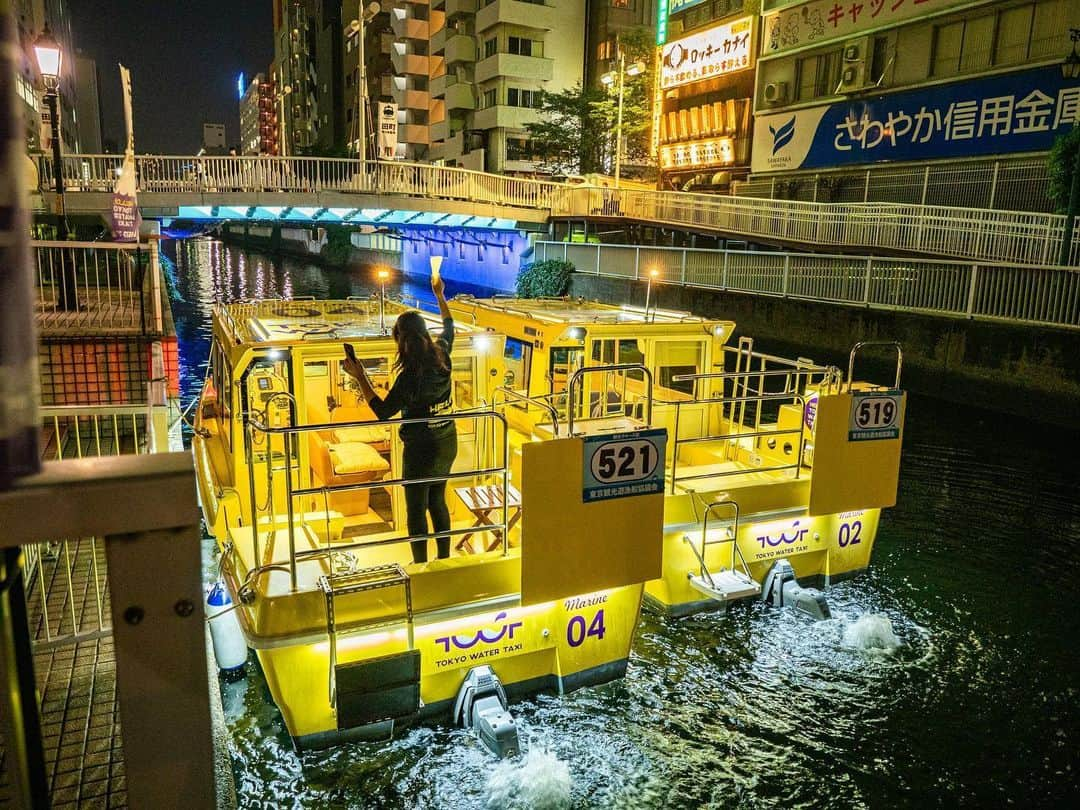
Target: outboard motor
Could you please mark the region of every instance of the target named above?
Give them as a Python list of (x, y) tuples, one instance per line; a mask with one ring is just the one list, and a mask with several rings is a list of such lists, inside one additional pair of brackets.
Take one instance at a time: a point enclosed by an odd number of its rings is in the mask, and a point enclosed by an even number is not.
[(474, 667), (469, 671), (460, 689), (455, 703), (454, 720), (463, 727), (472, 728), (487, 747), (500, 758), (516, 755), (520, 750), (517, 728), (513, 717), (508, 710), (508, 704), (505, 692), (498, 678), (488, 665)]
[(762, 599), (778, 607), (791, 606), (818, 620), (832, 618), (825, 596), (819, 589), (802, 587), (798, 582), (791, 564), (786, 560), (779, 560), (773, 566), (766, 577), (762, 591)]

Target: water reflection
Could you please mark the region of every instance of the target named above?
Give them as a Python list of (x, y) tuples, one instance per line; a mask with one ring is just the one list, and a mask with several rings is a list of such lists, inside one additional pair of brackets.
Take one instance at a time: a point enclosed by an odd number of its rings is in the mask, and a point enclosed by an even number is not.
[[(1080, 634), (1080, 557), (1075, 543), (1080, 527), (1079, 435), (915, 398), (910, 401), (898, 506), (883, 516), (872, 572), (827, 591), (834, 619), (816, 624), (796, 613), (755, 603), (681, 621), (644, 614), (625, 681), (560, 697), (543, 695), (514, 705), (530, 755), (518, 763), (498, 764), (469, 733), (443, 725), (411, 728), (386, 744), (353, 744), (321, 752), (295, 753), (260, 675), (223, 687), (241, 806), (461, 808), (547, 806), (638, 808), (992, 806), (1053, 804), (1075, 792), (1076, 749), (1080, 742), (1080, 654), (1075, 640)], [(329, 271), (301, 262), (263, 257), (204, 239), (172, 247), (182, 301), (176, 307), (186, 394), (196, 392), (209, 343), (211, 302), (253, 295), (367, 296), (375, 289), (369, 270)], [(892, 647), (883, 630), (886, 619), (899, 645), (887, 652), (866, 650), (868, 636)], [(404, 283), (394, 289), (410, 297), (427, 290)]]

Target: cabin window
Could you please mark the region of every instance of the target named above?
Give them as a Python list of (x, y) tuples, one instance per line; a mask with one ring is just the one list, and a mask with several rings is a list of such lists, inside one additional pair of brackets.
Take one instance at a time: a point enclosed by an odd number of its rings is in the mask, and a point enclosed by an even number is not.
[[(506, 371), (505, 385), (513, 390), (528, 396), (531, 371), (532, 345), (514, 338), (507, 338), (504, 351), (504, 363)], [(517, 407), (524, 407), (520, 402)]]
[(474, 407), (475, 401), (474, 381), (475, 377), (475, 358), (471, 356), (463, 356), (459, 357), (452, 357), (452, 364), (453, 402), (455, 410), (459, 410)]
[(700, 341), (657, 341), (655, 349), (655, 365), (658, 385), (663, 388), (679, 392), (690, 396), (694, 395), (694, 380), (676, 381), (674, 377), (703, 373), (704, 343)]
[[(593, 365), (638, 364), (644, 364), (645, 356), (637, 339), (602, 339), (593, 341), (591, 353), (591, 357)], [(629, 378), (637, 380), (644, 380), (644, 373), (639, 370), (632, 370), (626, 373)]]
[(579, 347), (555, 347), (550, 350), (550, 363), (548, 376), (550, 393), (555, 394), (564, 392), (568, 386), (570, 374), (582, 365), (583, 350)]

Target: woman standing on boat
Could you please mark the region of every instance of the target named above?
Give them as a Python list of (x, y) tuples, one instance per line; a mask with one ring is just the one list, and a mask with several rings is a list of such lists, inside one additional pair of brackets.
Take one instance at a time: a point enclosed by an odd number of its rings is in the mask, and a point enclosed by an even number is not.
[[(432, 286), (443, 321), (442, 335), (432, 340), (422, 316), (416, 311), (405, 312), (398, 317), (391, 332), (399, 350), (395, 365), (399, 375), (384, 399), (377, 395), (363, 365), (349, 352), (344, 364), (345, 370), (357, 380), (363, 396), (379, 420), (388, 420), (400, 411), (403, 419), (417, 419), (448, 414), (452, 407), (450, 355), (454, 338), (454, 323), (444, 295), (444, 283), (440, 277), (432, 276)], [(399, 429), (403, 445), (403, 479), (420, 479), (448, 475), (457, 453), (457, 438), (455, 422), (449, 419), (434, 419), (425, 423), (406, 424)], [(430, 512), (434, 534), (451, 528), (449, 511), (446, 501), (446, 482), (404, 484), (408, 531), (411, 536), (429, 534), (427, 516)], [(411, 542), (414, 563), (428, 562), (427, 540)], [(450, 536), (439, 536), (437, 540), (438, 559), (450, 557)]]

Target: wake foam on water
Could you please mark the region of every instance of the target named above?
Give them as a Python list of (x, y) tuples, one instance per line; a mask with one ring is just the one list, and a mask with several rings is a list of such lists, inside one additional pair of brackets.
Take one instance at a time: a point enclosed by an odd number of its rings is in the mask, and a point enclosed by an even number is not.
[(857, 620), (846, 627), (843, 633), (843, 644), (848, 647), (874, 652), (890, 653), (901, 647), (901, 641), (895, 634), (891, 620), (886, 615), (868, 613), (860, 616)]
[(524, 757), (500, 761), (487, 781), (487, 807), (493, 810), (562, 810), (570, 806), (571, 794), (571, 778), (568, 765), (552, 753), (540, 747), (530, 749)]

